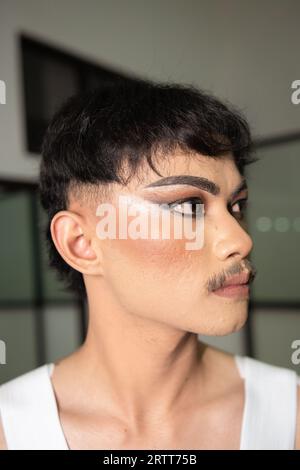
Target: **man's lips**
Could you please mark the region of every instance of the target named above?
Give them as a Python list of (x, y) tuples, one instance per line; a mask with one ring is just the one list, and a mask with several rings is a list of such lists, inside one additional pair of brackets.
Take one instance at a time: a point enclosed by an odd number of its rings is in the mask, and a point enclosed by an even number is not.
[(250, 272), (246, 273), (242, 273), (229, 278), (223, 283), (221, 287), (213, 291), (213, 293), (219, 296), (226, 297), (248, 297), (249, 293), (249, 286)]
[(221, 288), (235, 285), (249, 284), (250, 273), (248, 272), (246, 273), (241, 273), (233, 276), (227, 279), (226, 280), (222, 285)]

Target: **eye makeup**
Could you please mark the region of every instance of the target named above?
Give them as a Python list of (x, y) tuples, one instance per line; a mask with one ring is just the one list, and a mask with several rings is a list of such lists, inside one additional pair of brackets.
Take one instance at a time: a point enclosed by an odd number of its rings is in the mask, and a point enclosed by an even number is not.
[[(202, 203), (202, 215), (204, 206), (209, 205), (208, 196), (204, 193), (210, 193), (212, 198), (220, 193), (220, 188), (214, 182), (201, 177), (194, 177), (190, 175), (180, 175), (173, 177), (167, 177), (150, 184), (143, 188), (144, 198), (150, 202), (157, 204), (162, 204), (167, 205), (170, 210), (175, 213), (180, 214), (185, 217), (195, 217), (196, 213), (187, 208)], [(235, 198), (243, 191), (247, 191), (247, 184), (245, 179), (242, 179), (230, 196), (230, 200), (227, 205), (227, 208), (234, 217), (241, 220), (243, 219), (246, 211), (248, 196), (230, 202)], [(175, 206), (184, 206), (185, 211), (179, 210), (175, 210)], [(239, 204), (240, 210), (232, 209)]]
[[(171, 211), (175, 213), (180, 214), (185, 217), (196, 217), (196, 215), (200, 215), (201, 213), (203, 216), (203, 200), (198, 197), (189, 197), (181, 199), (168, 203), (168, 205)], [(178, 206), (183, 208), (182, 210), (178, 209), (174, 209)], [(191, 209), (192, 207), (196, 211), (193, 211), (193, 209), (189, 210), (188, 209), (189, 205)]]
[[(155, 190), (155, 193), (147, 195), (146, 199), (155, 204), (160, 205), (166, 205), (173, 212), (180, 214), (184, 216), (195, 217), (196, 213), (188, 210), (188, 205), (193, 206), (195, 210), (198, 210), (197, 205), (202, 204), (202, 214), (204, 214), (203, 209), (209, 205), (209, 203), (205, 195), (199, 196), (199, 190), (192, 194), (190, 194), (194, 191), (190, 189), (186, 191), (185, 190), (186, 196), (182, 194), (182, 191), (179, 191), (181, 195), (171, 197), (170, 193), (173, 193), (173, 191), (169, 191), (164, 194), (159, 194)], [(227, 207), (228, 211), (235, 217), (241, 220), (244, 216), (248, 205), (248, 196), (238, 199), (233, 202), (228, 202)], [(176, 210), (175, 207), (180, 205), (184, 205), (185, 210)], [(236, 210), (232, 209), (239, 204), (240, 209)]]

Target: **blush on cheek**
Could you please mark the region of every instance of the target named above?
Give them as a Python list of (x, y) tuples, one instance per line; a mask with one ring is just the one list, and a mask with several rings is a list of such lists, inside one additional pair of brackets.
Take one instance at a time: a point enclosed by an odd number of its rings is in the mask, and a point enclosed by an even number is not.
[(128, 263), (135, 272), (141, 271), (146, 276), (151, 278), (151, 282), (168, 280), (173, 279), (178, 283), (187, 281), (190, 286), (198, 275), (201, 264), (199, 261), (199, 254), (195, 251), (187, 251), (185, 247), (185, 240), (143, 240), (139, 239), (135, 240), (127, 239), (129, 240), (116, 240), (116, 249), (119, 253), (120, 258)]
[[(173, 216), (170, 217), (170, 227), (166, 229), (163, 236), (161, 212), (156, 212), (156, 216), (151, 219), (147, 204), (144, 209), (144, 219), (140, 218), (140, 221), (146, 220), (147, 225), (142, 228), (137, 224), (133, 225), (135, 217), (127, 215), (124, 219), (124, 207), (117, 208), (116, 215), (116, 239), (110, 240), (105, 242), (109, 248), (111, 258), (125, 261), (136, 264), (143, 268), (154, 266), (161, 269), (165, 272), (170, 272), (170, 270), (183, 269), (185, 264), (197, 259), (199, 256), (199, 250), (191, 250), (187, 249), (187, 244), (190, 240), (184, 237), (184, 235), (179, 238), (175, 238), (174, 224), (180, 219)], [(120, 218), (126, 221), (126, 225), (123, 225), (122, 231), (126, 238), (120, 238)], [(138, 232), (143, 234), (143, 238), (132, 238), (130, 234)], [(155, 229), (151, 230), (151, 223), (155, 225)]]
[(184, 241), (180, 240), (155, 240), (135, 239), (137, 240), (128, 239), (126, 240), (116, 240), (116, 248), (121, 251), (123, 255), (140, 262), (145, 265), (154, 263), (158, 265), (164, 266), (169, 269), (173, 267), (168, 263), (175, 263), (185, 258), (185, 252)]

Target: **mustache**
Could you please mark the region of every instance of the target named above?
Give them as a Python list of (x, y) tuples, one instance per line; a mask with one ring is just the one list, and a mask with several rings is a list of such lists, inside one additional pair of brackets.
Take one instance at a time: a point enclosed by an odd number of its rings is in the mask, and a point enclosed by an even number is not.
[(209, 292), (218, 289), (222, 287), (224, 282), (230, 277), (236, 274), (239, 274), (247, 272), (249, 273), (249, 284), (253, 282), (257, 274), (257, 270), (253, 263), (249, 259), (245, 259), (241, 265), (241, 263), (232, 265), (226, 272), (224, 271), (219, 274), (213, 275), (207, 282), (207, 289)]

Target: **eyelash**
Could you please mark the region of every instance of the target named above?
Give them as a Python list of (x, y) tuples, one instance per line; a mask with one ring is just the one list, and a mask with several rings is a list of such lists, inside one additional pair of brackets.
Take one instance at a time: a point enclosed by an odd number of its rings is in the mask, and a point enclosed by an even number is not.
[(172, 209), (172, 207), (178, 205), (183, 204), (187, 202), (191, 202), (195, 204), (196, 203), (203, 204), (203, 202), (200, 198), (196, 197), (190, 197), (192, 198), (187, 198), (175, 201), (171, 203), (168, 203), (169, 206), (171, 210), (173, 210), (173, 212), (180, 214), (183, 216), (187, 217), (191, 217), (195, 218), (196, 213), (190, 214), (185, 214), (181, 212), (177, 211)]
[(242, 220), (244, 219), (246, 210), (248, 206), (248, 199), (246, 198), (242, 198), (242, 199), (235, 201), (235, 202), (231, 207), (231, 208), (237, 204), (241, 204), (241, 208), (239, 212), (231, 212), (237, 219)]
[[(235, 201), (233, 205), (231, 207), (231, 214), (235, 217), (240, 220), (244, 219), (245, 215), (246, 207), (247, 209), (248, 199), (246, 198), (242, 198), (242, 199)], [(195, 218), (196, 214), (197, 213), (190, 214), (186, 214), (182, 212), (174, 210), (173, 207), (174, 206), (182, 204), (189, 202), (203, 204), (203, 202), (200, 198), (196, 197), (191, 197), (193, 198), (187, 198), (168, 203), (169, 208), (174, 212), (180, 214), (185, 217), (191, 217)], [(232, 211), (232, 207), (236, 205), (237, 204), (241, 204), (240, 211)]]

